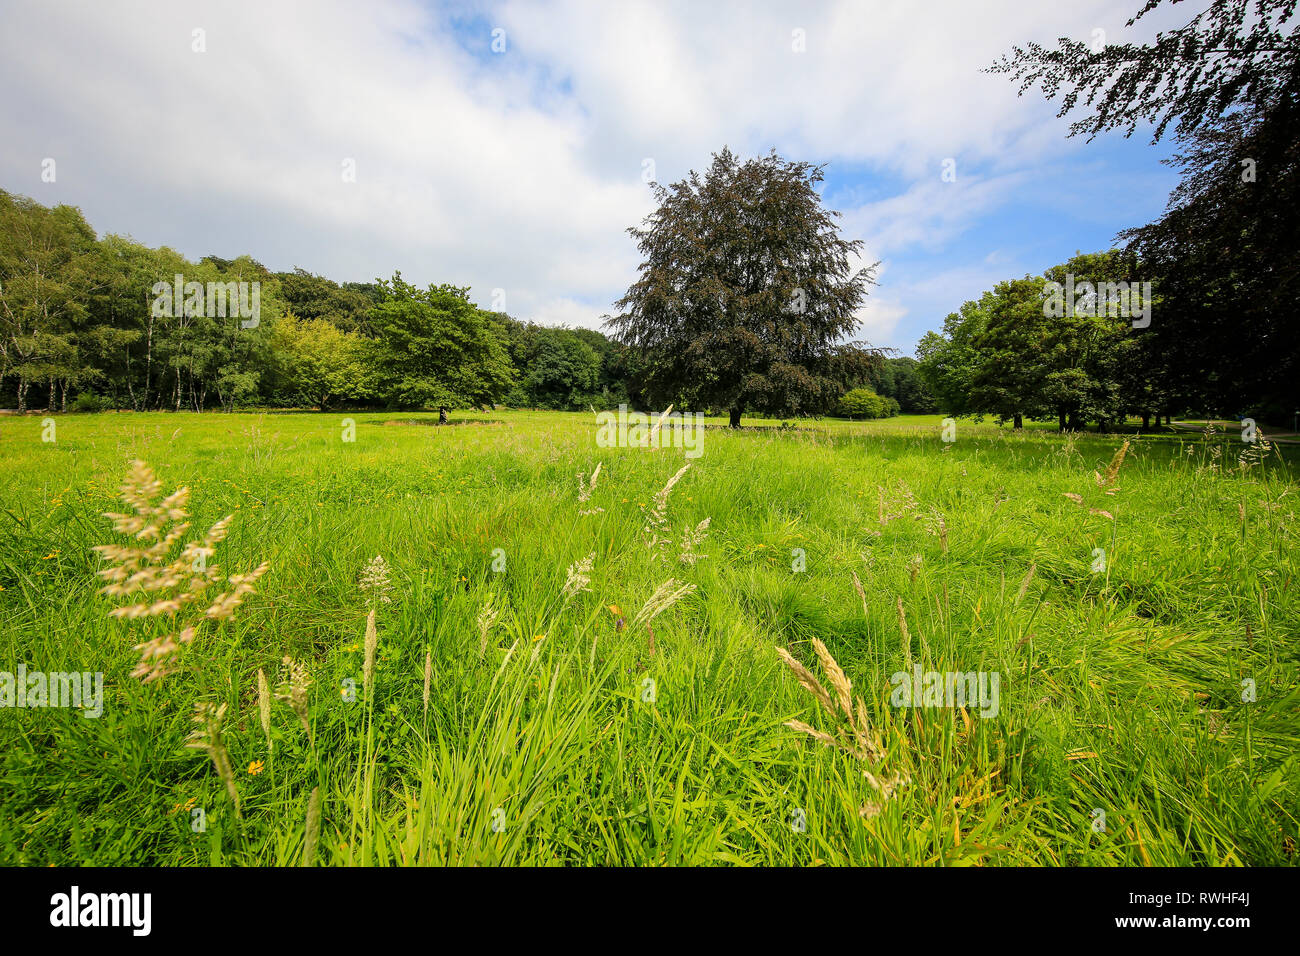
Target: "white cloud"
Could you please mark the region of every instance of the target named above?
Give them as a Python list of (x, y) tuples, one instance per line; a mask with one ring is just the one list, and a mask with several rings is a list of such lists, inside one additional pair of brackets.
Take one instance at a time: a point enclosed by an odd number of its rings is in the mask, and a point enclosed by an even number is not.
[(895, 298), (883, 298), (872, 295), (856, 314), (860, 324), (856, 338), (866, 341), (874, 346), (888, 345), (900, 321), (910, 310)]
[(980, 215), (993, 209), (1009, 198), (1022, 179), (1020, 174), (1010, 174), (991, 179), (960, 177), (956, 182), (943, 182), (936, 176), (916, 183), (903, 194), (843, 211), (842, 224), (846, 233), (863, 239), (870, 254), (876, 258), (883, 258), (916, 246), (935, 251), (966, 230)]

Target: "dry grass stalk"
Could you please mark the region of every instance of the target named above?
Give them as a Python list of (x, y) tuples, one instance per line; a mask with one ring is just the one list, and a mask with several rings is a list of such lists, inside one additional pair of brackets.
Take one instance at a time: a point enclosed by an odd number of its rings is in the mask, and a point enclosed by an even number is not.
[(657, 616), (697, 588), (694, 584), (680, 583), (670, 577), (660, 585), (631, 622), (634, 629), (642, 624), (648, 624)]
[(430, 699), (432, 668), (432, 658), (431, 649), (427, 649), (424, 667), (422, 700), (424, 717), (427, 717)]
[(691, 462), (687, 461), (668, 481), (662, 489), (655, 495), (653, 507), (647, 517), (643, 531), (649, 539), (647, 547), (653, 549), (669, 543), (669, 539), (661, 535), (668, 525), (667, 511), (670, 494), (675, 485), (691, 467)]
[(205, 620), (218, 621), (230, 618), (246, 596), (254, 592), (254, 584), (270, 567), (265, 562), (249, 573), (226, 576), (210, 560), (227, 535), (234, 516), (227, 516), (214, 524), (201, 540), (182, 544), (189, 528), (188, 513), (189, 488), (183, 487), (159, 501), (163, 486), (146, 463), (136, 460), (121, 489), (121, 497), (131, 513), (105, 513), (113, 522), (114, 530), (143, 543), (137, 546), (106, 544), (94, 548), (110, 565), (97, 573), (107, 582), (100, 592), (111, 597), (137, 596), (136, 603), (112, 609), (109, 616), (131, 620), (140, 618), (173, 619), (183, 610), (203, 603), (209, 590), (223, 582), (230, 588), (217, 595), (199, 617), (166, 634), (133, 646), (142, 656), (132, 675), (148, 683), (175, 672), (178, 652), (196, 638), (198, 628)]
[(306, 818), (304, 850), (302, 866), (310, 867), (315, 865), (320, 832), (321, 810), (321, 803), (319, 787), (314, 787), (310, 796)]
[(273, 751), (273, 741), (271, 733), (271, 696), (269, 686), (263, 669), (259, 668), (258, 673), (258, 705), (260, 721), (267, 743), (268, 754)]
[(587, 556), (569, 567), (567, 571), (567, 579), (562, 591), (566, 602), (582, 591), (590, 591), (590, 576), (594, 563), (595, 555), (593, 551)]
[(376, 612), (372, 608), (367, 617), (364, 642), (363, 691), (368, 707), (372, 700), (371, 692), (374, 670), (375, 655), (377, 648), (377, 641)]
[(483, 657), (486, 651), (490, 629), (496, 621), (498, 616), (498, 611), (493, 606), (490, 598), (476, 617), (476, 624), (479, 634), (479, 658)]
[(393, 589), (390, 582), (390, 574), (388, 566), (382, 556), (377, 555), (363, 568), (358, 587), (363, 592), (369, 591), (372, 605), (379, 603), (391, 603), (391, 598), (387, 596)]
[(667, 408), (658, 418), (648, 433), (644, 443), (652, 447), (656, 447), (655, 439), (663, 423), (671, 412), (674, 406), (672, 403)]
[(869, 770), (864, 770), (863, 774), (873, 789), (877, 791), (877, 799), (865, 803), (859, 810), (860, 817), (872, 818), (878, 815), (883, 809), (885, 804), (895, 793), (899, 788), (906, 785), (910, 780), (906, 777), (897, 773), (892, 777), (884, 779), (876, 778)]
[(853, 718), (851, 696), (851, 683), (822, 641), (815, 638), (811, 642), (817, 657), (840, 706), (847, 718), (852, 722)]
[(1018, 605), (1024, 597), (1036, 572), (1036, 563), (1032, 563), (1020, 584), (1013, 603)]
[(942, 553), (946, 554), (948, 549), (946, 520), (943, 513), (932, 507), (928, 512), (916, 515), (917, 520), (921, 521), (927, 533), (937, 536), (940, 540)]
[(800, 662), (789, 653), (787, 649), (777, 647), (776, 651), (781, 659), (794, 674), (796, 678), (814, 697), (832, 717), (836, 716), (835, 706), (831, 696), (811, 672)]
[(1113, 456), (1104, 475), (1096, 475), (1097, 484), (1103, 487), (1111, 485), (1116, 479), (1120, 469), (1129, 449), (1130, 441), (1126, 439)]
[[(584, 481), (584, 473), (578, 473), (578, 498), (579, 504), (587, 504), (594, 490), (603, 464), (599, 462), (590, 477), (589, 481)], [(603, 512), (603, 508), (597, 508), (580, 509), (579, 515), (590, 515)]]
[(813, 639), (813, 647), (828, 681), (834, 690), (843, 715), (838, 714), (831, 696), (811, 672), (784, 648), (776, 648), (778, 655), (800, 683), (839, 725), (834, 734), (819, 730), (802, 721), (788, 720), (785, 725), (796, 731), (811, 737), (823, 745), (837, 749), (858, 759), (878, 762), (883, 755), (883, 748), (870, 727), (864, 702), (858, 696), (855, 708), (850, 696), (851, 688), (850, 682), (831, 654), (819, 640)]
[(851, 576), (854, 587), (861, 600), (864, 616), (867, 617), (867, 600), (864, 588), (855, 570), (851, 572)]
[(879, 525), (885, 525), (890, 521), (916, 511), (918, 506), (913, 493), (906, 482), (899, 481), (897, 491), (890, 495), (884, 486), (878, 486)]
[(709, 557), (704, 554), (699, 554), (695, 550), (707, 536), (707, 530), (711, 522), (711, 518), (704, 518), (693, 530), (688, 526), (684, 531), (679, 558), (679, 562), (694, 565), (697, 561)]
[(277, 699), (288, 704), (298, 718), (305, 732), (311, 737), (311, 730), (308, 706), (308, 691), (312, 682), (305, 666), (286, 656), (283, 660), (284, 667), (283, 680), (276, 694)]
[(234, 805), (237, 817), (241, 816), (240, 800), (229, 755), (222, 734), (222, 721), (227, 710), (227, 704), (216, 705), (203, 700), (195, 705), (196, 714), (193, 721), (201, 726), (191, 734), (186, 744), (187, 748), (204, 750), (208, 754)]

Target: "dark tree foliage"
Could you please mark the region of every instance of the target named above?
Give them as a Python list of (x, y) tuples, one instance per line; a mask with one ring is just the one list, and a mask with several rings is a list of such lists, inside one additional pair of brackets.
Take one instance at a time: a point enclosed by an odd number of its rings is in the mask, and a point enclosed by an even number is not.
[(1239, 111), (1202, 127), (1170, 162), (1183, 172), (1183, 182), (1171, 198), (1167, 213), (1155, 222), (1120, 234), (1157, 275), (1167, 321), (1154, 321), (1150, 331), (1151, 370), (1188, 408), (1231, 415), (1254, 411), (1270, 417), (1288, 418), (1297, 406), (1300, 377), (1300, 327), (1293, 312), (1300, 291), (1300, 117), (1296, 97), (1263, 114), (1254, 109)]
[[(1147, 378), (1150, 403), (1204, 412), (1290, 415), (1300, 399), (1300, 335), (1292, 313), (1296, 299), (1300, 235), (1296, 217), (1300, 126), (1300, 36), (1295, 17), (1297, 0), (1214, 0), (1205, 10), (1149, 44), (1114, 44), (1095, 52), (1082, 43), (1062, 38), (1054, 51), (1035, 44), (1017, 48), (989, 69), (1021, 79), (1021, 93), (1037, 83), (1050, 100), (1062, 95), (1060, 116), (1083, 104), (1091, 113), (1071, 125), (1071, 135), (1119, 130), (1130, 136), (1139, 123), (1154, 123), (1154, 142), (1172, 125), (1181, 149), (1169, 162), (1183, 174), (1164, 215), (1154, 223), (1119, 234), (1150, 272), (1162, 305), (1128, 369)], [(1162, 0), (1148, 0), (1129, 25), (1158, 7)]]
[(905, 414), (928, 414), (938, 410), (936, 402), (918, 372), (919, 363), (916, 359), (904, 356), (886, 358), (867, 375), (866, 383), (880, 396), (894, 399), (898, 404), (900, 411)]
[[(379, 284), (375, 284), (360, 288), (353, 282), (342, 286), (327, 278), (315, 275), (301, 268), (295, 268), (292, 272), (278, 273), (281, 291), (290, 310), (298, 319), (325, 319), (345, 332), (360, 331), (370, 333), (367, 314), (372, 307), (382, 301), (383, 297)], [(364, 289), (374, 289), (374, 294), (368, 294)]]
[(644, 361), (641, 389), (652, 403), (728, 409), (733, 428), (746, 410), (780, 414), (820, 413), (831, 407), (851, 381), (864, 375), (880, 354), (859, 344), (839, 344), (858, 326), (854, 315), (874, 280), (874, 266), (854, 271), (849, 259), (862, 245), (839, 237), (834, 221), (838, 214), (824, 209), (814, 187), (823, 180), (822, 168), (770, 155), (742, 163), (725, 148), (702, 177), (693, 170), (686, 179), (667, 187), (654, 184), (659, 208), (640, 227), (629, 230), (644, 258), (637, 280), (616, 306), (622, 312), (606, 321)]
[[(988, 72), (1006, 73), (1021, 81), (1020, 94), (1037, 84), (1049, 100), (1061, 95), (1061, 118), (1081, 104), (1093, 108), (1092, 114), (1072, 123), (1070, 136), (1086, 132), (1090, 139), (1105, 131), (1123, 129), (1130, 136), (1140, 123), (1154, 123), (1154, 141), (1159, 141), (1172, 121), (1179, 136), (1187, 136), (1236, 107), (1252, 105), (1263, 109), (1294, 93), (1297, 68), (1300, 64), (1300, 39), (1291, 20), (1298, 0), (1216, 0), (1178, 29), (1161, 34), (1150, 44), (1108, 44), (1096, 52), (1088, 44), (1062, 37), (1054, 51), (1032, 42), (999, 59)], [(1165, 1), (1149, 0), (1126, 25), (1130, 27)], [(1185, 0), (1170, 0), (1174, 6)]]

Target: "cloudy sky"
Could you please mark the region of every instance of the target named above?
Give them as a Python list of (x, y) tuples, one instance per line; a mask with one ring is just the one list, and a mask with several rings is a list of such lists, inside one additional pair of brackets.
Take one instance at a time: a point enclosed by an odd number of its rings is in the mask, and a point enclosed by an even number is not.
[[(823, 200), (841, 213), (845, 236), (865, 240), (865, 260), (880, 260), (879, 282), (862, 312), (861, 338), (910, 353), (918, 337), (994, 281), (1039, 272), (1076, 252), (1109, 248), (1117, 231), (1157, 216), (1175, 179), (1146, 135), (1067, 140), (1055, 106), (982, 69), (1017, 41), (1146, 37), (1204, 6), (1190, 2), (1133, 32), (1123, 27), (1140, 0), (1073, 0), (1054, 3), (959, 0), (855, 0), (778, 3), (507, 2), (472, 4), (390, 0), (82, 2), (0, 0), (0, 187), (50, 203), (79, 205), (100, 233), (119, 233), (190, 256), (250, 254), (276, 271), (299, 266), (338, 280), (369, 281), (400, 269), (407, 281), (468, 284), (476, 301), (524, 319), (595, 327), (634, 277), (638, 258), (626, 230), (653, 209), (648, 177), (671, 183), (725, 146), (747, 157), (775, 149), (786, 157), (828, 165)], [(46, 159), (55, 160), (55, 182), (41, 181)]]

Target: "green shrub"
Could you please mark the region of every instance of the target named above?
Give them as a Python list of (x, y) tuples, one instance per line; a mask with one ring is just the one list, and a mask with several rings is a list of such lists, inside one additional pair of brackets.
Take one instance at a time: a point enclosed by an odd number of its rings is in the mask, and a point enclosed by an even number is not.
[(895, 399), (879, 395), (870, 388), (865, 386), (850, 390), (840, 399), (839, 414), (851, 418), (860, 418), (873, 419), (891, 417), (898, 414), (899, 406)]
[(92, 392), (82, 392), (76, 398), (72, 404), (71, 410), (75, 412), (98, 412), (104, 410), (106, 404), (104, 400)]

